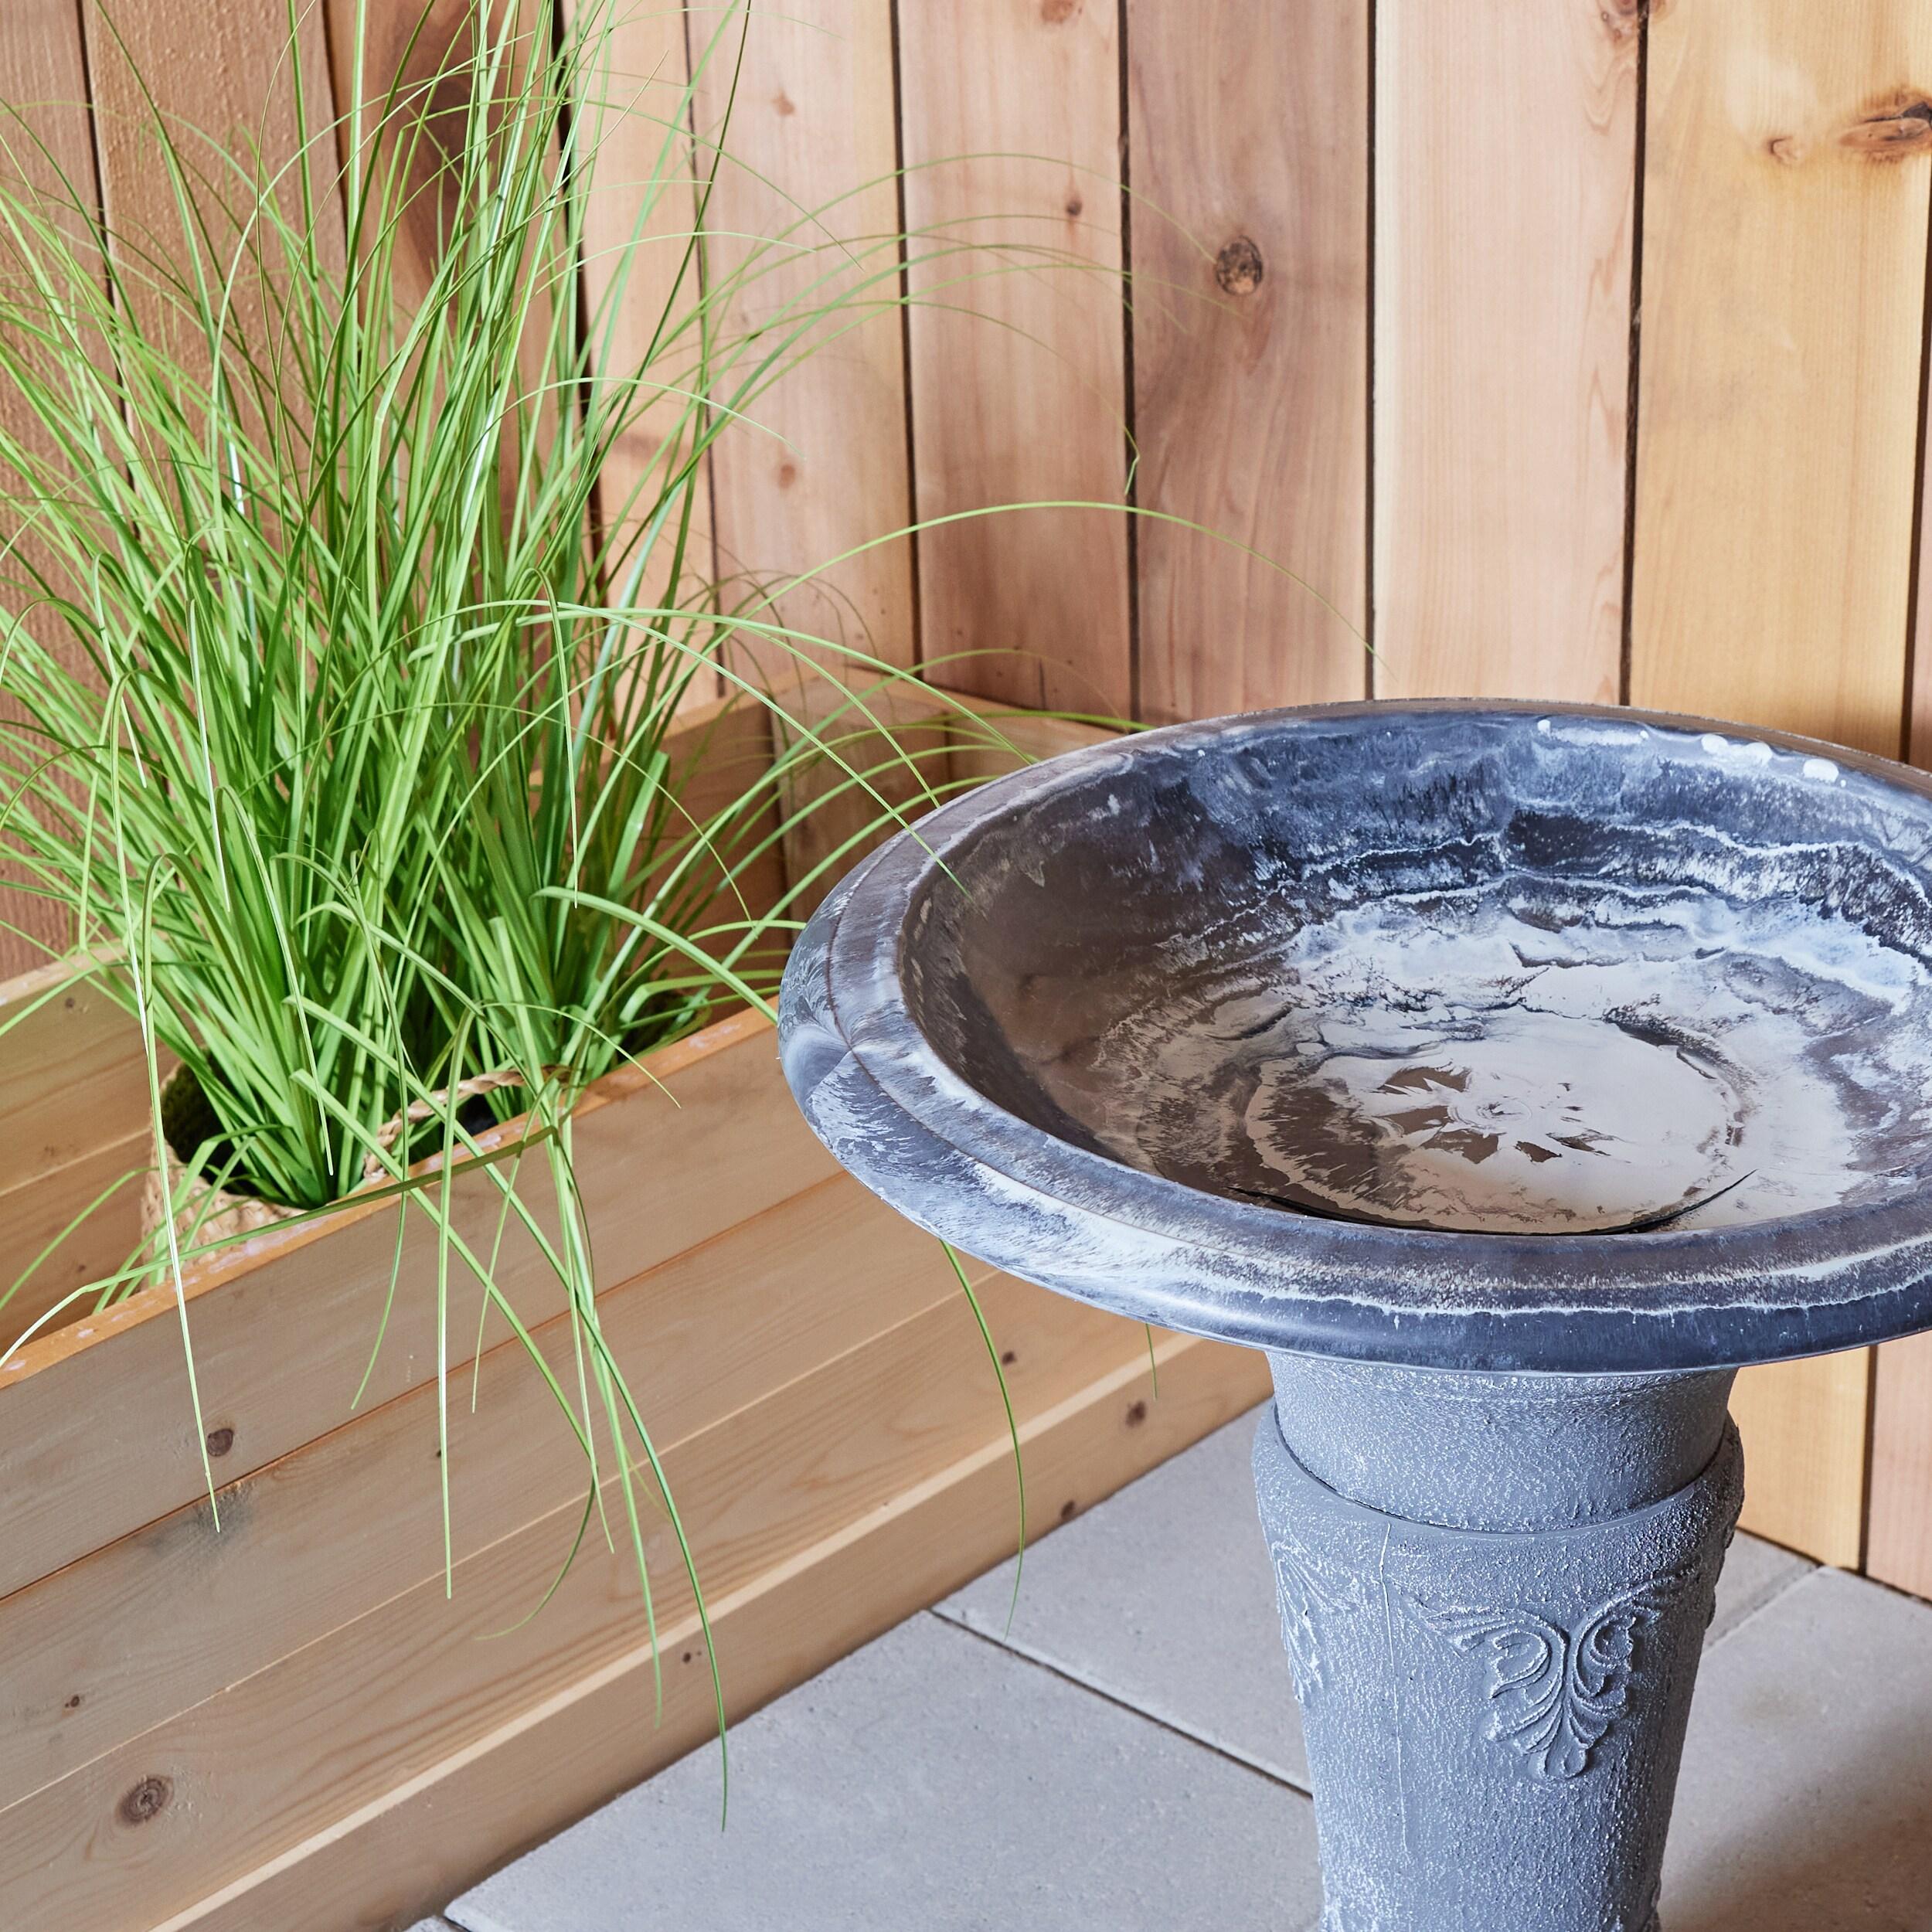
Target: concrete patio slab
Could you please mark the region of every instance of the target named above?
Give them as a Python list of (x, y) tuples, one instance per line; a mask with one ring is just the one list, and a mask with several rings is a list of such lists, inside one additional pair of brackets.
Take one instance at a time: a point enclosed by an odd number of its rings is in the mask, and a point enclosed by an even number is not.
[[(1308, 1774), (1285, 1652), (1281, 1646), (1273, 1579), (1257, 1519), (1250, 1456), (1258, 1408), (1056, 1532), (1026, 1556), (1015, 1609), (1011, 1562), (992, 1570), (937, 1607), (940, 1614), (1237, 1758), (1306, 1789)], [(1716, 1641), (1814, 1568), (1807, 1560), (1757, 1539), (1739, 1536), (1726, 1559), (1709, 1641)]]
[(1156, 1926), (1180, 1932), (1250, 1923), (1295, 1927), (1313, 1923), (1321, 1899), (1311, 1807), (1294, 1791), (935, 1617), (919, 1616), (745, 1722), (732, 1733), (733, 1811), (728, 1830), (718, 1829), (719, 1767), (716, 1747), (697, 1752), (478, 1887), (448, 1910), (468, 1932), (979, 1932), (997, 1924), (1082, 1932)]
[(1257, 1411), (1229, 1425), (1047, 1537), (1027, 1554), (1010, 1628), (1014, 1565), (1005, 1563), (937, 1607), (939, 1614), (1304, 1790), (1309, 1777), (1287, 1655), (1282, 1647), (1272, 1572), (1257, 1516), (1251, 1455)]
[[(1717, 1590), (1716, 1612), (1706, 1638), (1706, 1647), (1716, 1643), (1777, 1596), (1813, 1573), (1817, 1566), (1809, 1560), (1764, 1539), (1740, 1533), (1727, 1553)], [(1747, 1461), (1747, 1491), (1749, 1494), (1749, 1464)]]
[(1932, 1607), (1842, 1572), (1819, 1570), (1777, 1597), (1706, 1655), (1700, 1674), (1665, 1872), (1663, 1914), (1667, 1932), (1932, 1932)]
[[(998, 1570), (748, 1719), (733, 1733), (733, 1817), (719, 1835), (716, 1751), (702, 1749), (473, 1890), (447, 1912), (461, 1932), (928, 1932), (1022, 1924), (1031, 1932), (1215, 1932), (1247, 1923), (1312, 1932), (1320, 1901), (1311, 1807), (1289, 1787), (1302, 1766), (1291, 1698), (1247, 1477), (1252, 1417), (1233, 1425), (1043, 1541), (1029, 1558), (1012, 1636), (1004, 1637), (1012, 1567)], [(1742, 1536), (1728, 1560), (1694, 1713), (1664, 1894), (1667, 1932), (1932, 1932), (1932, 1608)]]

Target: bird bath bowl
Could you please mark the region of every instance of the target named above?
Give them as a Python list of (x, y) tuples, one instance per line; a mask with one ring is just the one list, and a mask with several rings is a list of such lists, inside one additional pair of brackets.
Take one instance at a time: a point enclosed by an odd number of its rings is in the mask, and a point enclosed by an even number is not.
[(1702, 1634), (1741, 1498), (1741, 1454), (1726, 1408), (1735, 1366), (1882, 1340), (1932, 1323), (1932, 801), (1920, 774), (1805, 741), (1636, 712), (1431, 706), (1338, 706), (1185, 725), (1073, 753), (986, 786), (896, 838), (849, 877), (811, 923), (787, 973), (781, 1036), (787, 1079), (811, 1125), (845, 1166), (915, 1221), (992, 1263), (1121, 1314), (1267, 1350), (1277, 1393), (1255, 1447), (1258, 1495), (1309, 1751), (1331, 1932), (1655, 1932), (1660, 1863)]

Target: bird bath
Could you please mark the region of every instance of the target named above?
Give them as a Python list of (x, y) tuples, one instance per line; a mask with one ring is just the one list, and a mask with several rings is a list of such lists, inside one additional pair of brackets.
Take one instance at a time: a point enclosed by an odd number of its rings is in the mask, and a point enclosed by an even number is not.
[(992, 784), (934, 814), (862, 864), (812, 920), (787, 972), (781, 1037), (787, 1079), (811, 1125), (845, 1166), (915, 1221), (987, 1260), (1110, 1310), (1267, 1351), (1277, 1394), (1255, 1446), (1258, 1495), (1311, 1766), (1330, 1932), (1655, 1932), (1658, 1873), (1702, 1637), (1741, 1498), (1741, 1455), (1726, 1405), (1736, 1366), (1862, 1344), (1932, 1323), (1932, 785), (1903, 767), (1803, 741), (1634, 712), (1434, 706), (1340, 706), (1185, 725), (1073, 753)]

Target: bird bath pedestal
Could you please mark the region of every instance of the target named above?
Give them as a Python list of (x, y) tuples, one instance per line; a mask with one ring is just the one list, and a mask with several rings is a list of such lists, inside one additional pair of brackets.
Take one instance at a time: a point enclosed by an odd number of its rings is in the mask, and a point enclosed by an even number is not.
[(787, 971), (781, 1036), (788, 1080), (815, 1131), (857, 1176), (922, 1226), (1017, 1274), (1130, 1316), (1267, 1350), (1277, 1393), (1256, 1443), (1257, 1489), (1311, 1765), (1327, 1901), (1323, 1932), (1655, 1932), (1662, 1856), (1702, 1634), (1742, 1495), (1741, 1454), (1725, 1409), (1734, 1366), (1862, 1344), (1932, 1323), (1932, 804), (1921, 774), (1806, 742), (1628, 712), (1366, 706), (1281, 713), (1177, 727), (1073, 753), (985, 787), (892, 842), (849, 879), (813, 920)]

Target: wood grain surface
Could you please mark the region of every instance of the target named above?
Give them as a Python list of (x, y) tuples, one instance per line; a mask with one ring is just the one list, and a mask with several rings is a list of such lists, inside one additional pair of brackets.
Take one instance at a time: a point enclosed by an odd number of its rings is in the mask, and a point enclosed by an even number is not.
[(1639, 28), (1634, 0), (1553, 0), (1529, 8), (1509, 0), (1478, 0), (1472, 5), (1382, 7), (1376, 14), (1374, 537), (1376, 694), (1389, 697), (1474, 695), (1615, 702), (1621, 665)]
[(1163, 0), (1131, 0), (1128, 12), (1134, 204), (1132, 332), (1139, 503), (1213, 534), (1151, 520), (1137, 526), (1141, 715), (1157, 722), (1366, 695), (1366, 553), (1369, 16), (1368, 0), (1341, 0), (1301, 12), (1290, 32), (1274, 0), (1215, 0), (1185, 9)]
[[(916, 505), (922, 520), (954, 517), (1008, 503), (1125, 502), (1127, 451), (1120, 183), (1120, 55), (1115, 8), (1094, 0), (988, 0), (968, 8), (906, 5), (900, 16), (906, 221), (912, 233), (910, 342)], [(1133, 699), (1127, 521), (1116, 510), (1036, 509), (954, 522), (922, 536), (919, 547), (923, 657), (937, 682), (1028, 706), (1128, 716)]]
[[(751, 595), (748, 619), (804, 634), (800, 639), (743, 638), (740, 662), (781, 692), (799, 688), (798, 651), (856, 670), (848, 652), (904, 666), (915, 661), (911, 539), (861, 549), (906, 527), (911, 517), (906, 431), (906, 391), (900, 288), (892, 12), (889, 0), (805, 0), (748, 17), (738, 66), (736, 22), (700, 73), (698, 103), (703, 158), (723, 155), (710, 206), (707, 266), (723, 338), (733, 345), (726, 399), (736, 417), (713, 451), (717, 541), (721, 571), (734, 581), (734, 600)], [(789, 579), (811, 573), (766, 608), (764, 599)], [(832, 315), (815, 323), (809, 312), (836, 302)]]

